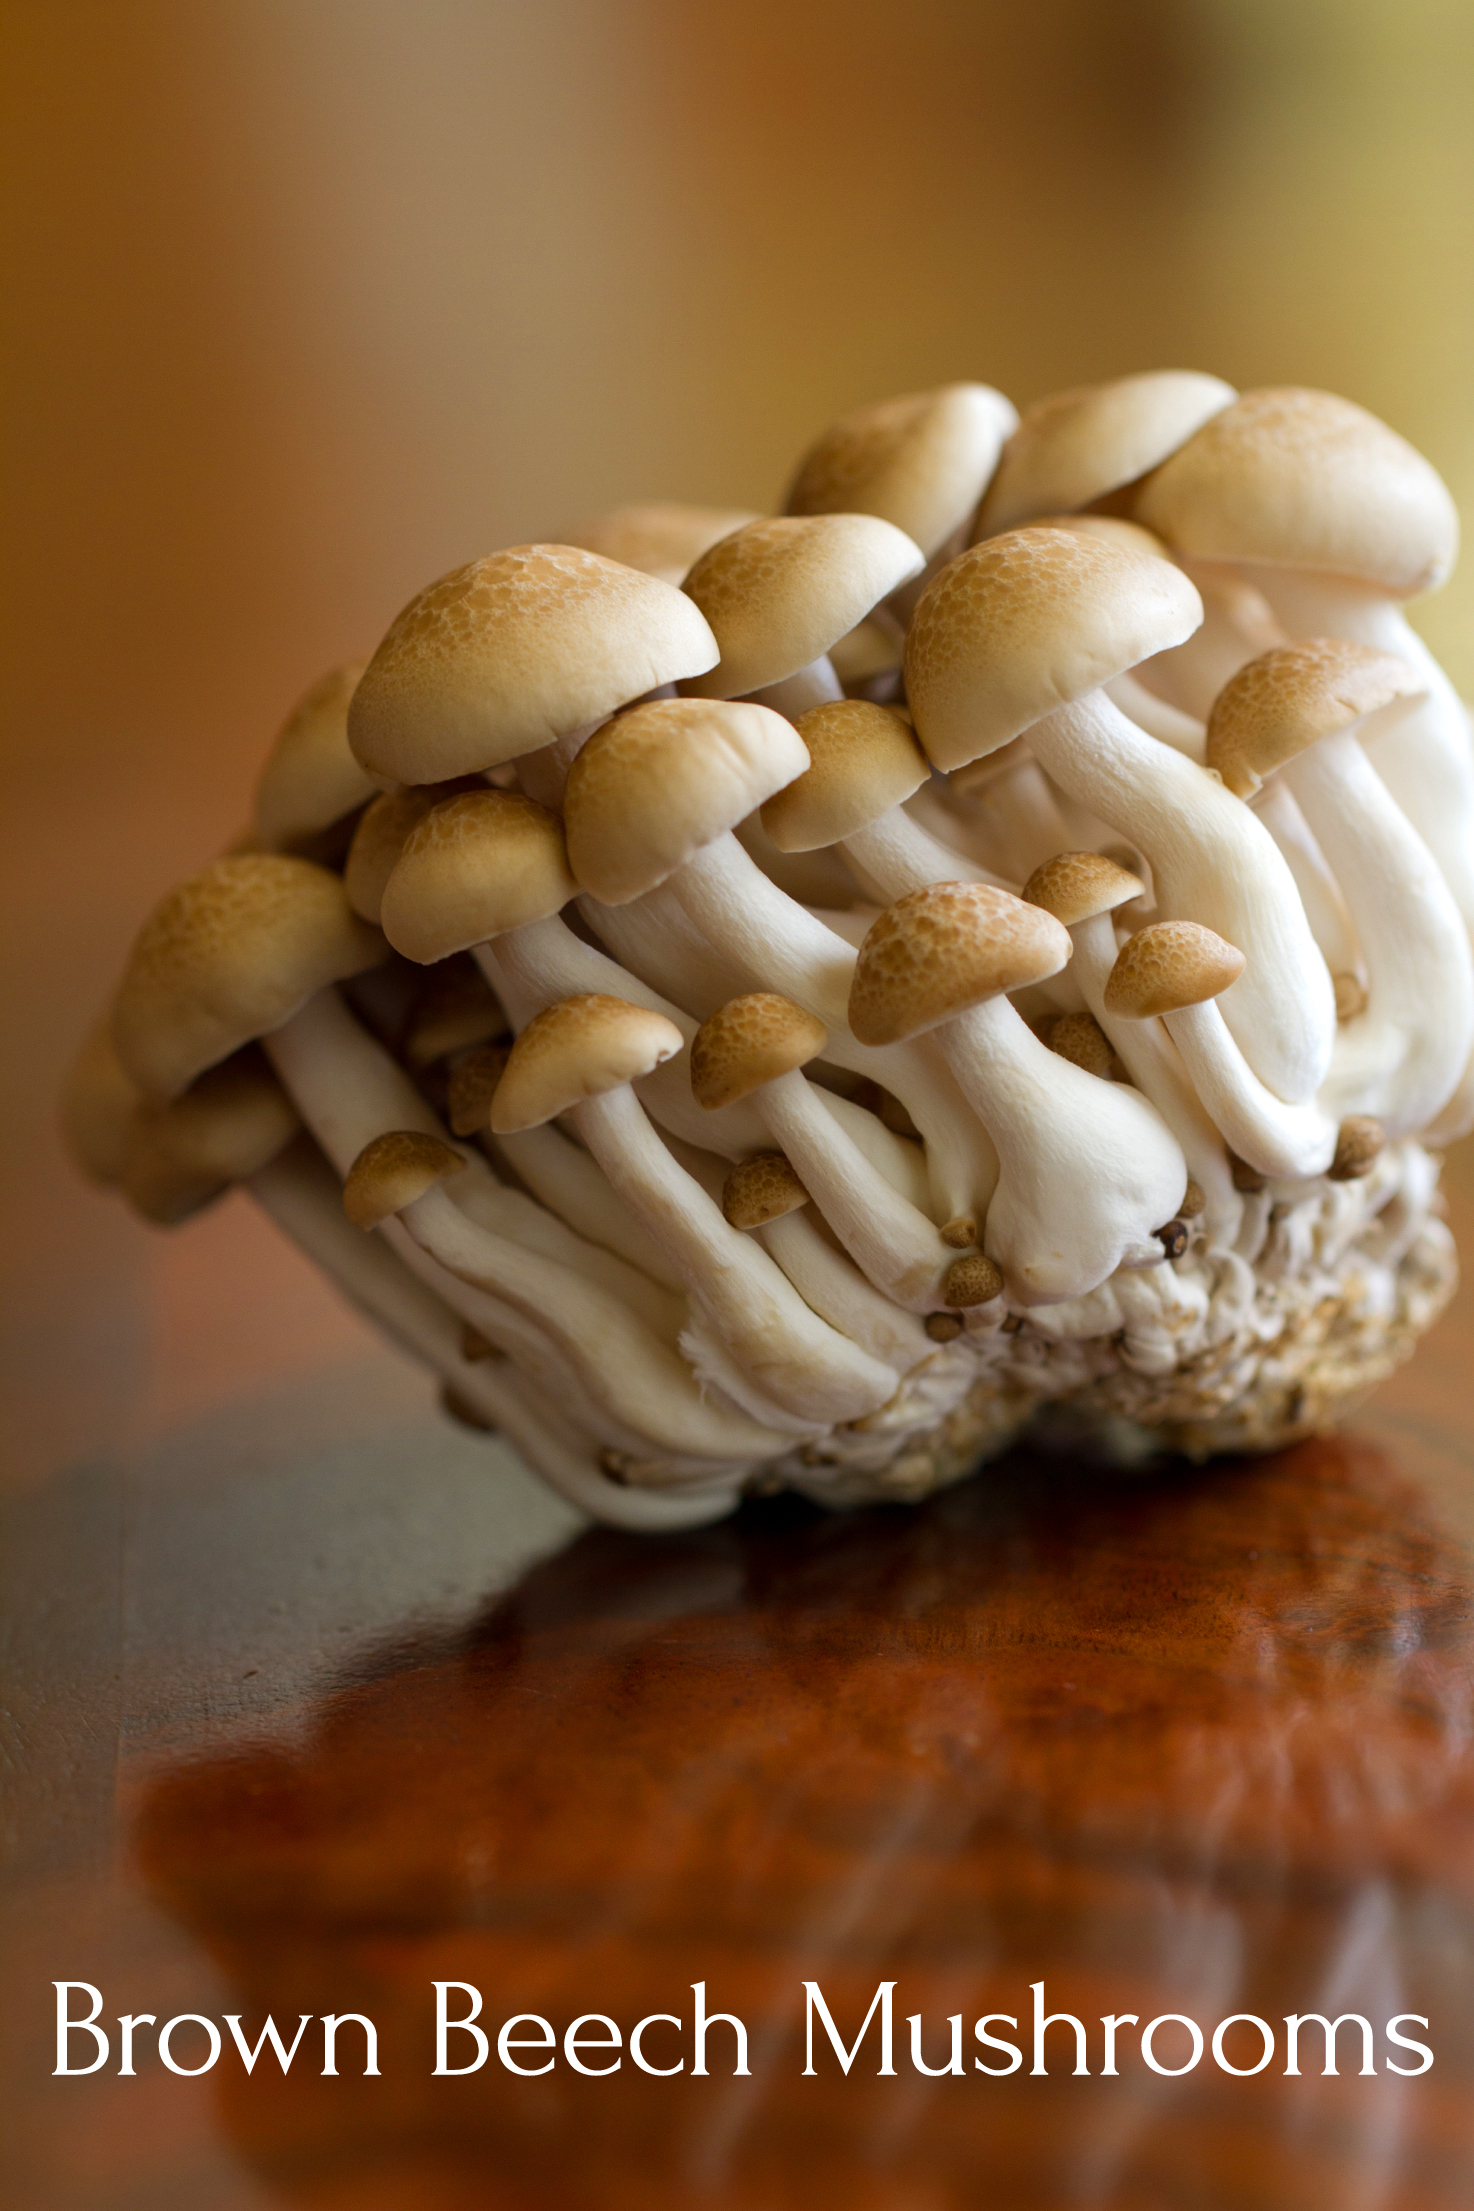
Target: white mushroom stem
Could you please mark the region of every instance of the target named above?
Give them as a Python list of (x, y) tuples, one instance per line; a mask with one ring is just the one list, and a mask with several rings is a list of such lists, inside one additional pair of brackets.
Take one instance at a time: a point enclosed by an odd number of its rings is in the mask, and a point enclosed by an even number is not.
[(1368, 585), (1327, 575), (1268, 567), (1251, 570), (1252, 578), (1292, 636), (1338, 636), (1394, 653), (1415, 668), (1427, 683), (1421, 695), (1394, 701), (1361, 724), (1360, 735), (1371, 762), (1439, 865), (1467, 927), (1474, 932), (1474, 758), (1468, 714), (1443, 669), (1407, 621), (1398, 604)]
[(644, 1531), (696, 1527), (726, 1516), (738, 1503), (739, 1490), (729, 1476), (690, 1495), (664, 1495), (614, 1484), (600, 1472), (585, 1436), (509, 1362), (468, 1361), (461, 1350), (462, 1324), (452, 1309), (413, 1276), (380, 1238), (365, 1236), (345, 1218), (338, 1180), (318, 1155), (294, 1146), (249, 1180), (251, 1192), (275, 1223), (389, 1339), (432, 1370), (493, 1423), (560, 1495), (604, 1524)]
[(819, 1318), (765, 1253), (727, 1223), (720, 1209), (664, 1147), (628, 1085), (581, 1102), (572, 1112), (573, 1123), (619, 1193), (670, 1253), (694, 1299), (699, 1297), (735, 1358), (768, 1397), (804, 1420), (830, 1422), (854, 1419), (888, 1401), (900, 1383), (896, 1369), (870, 1356)]
[[(566, 1361), (589, 1396), (638, 1438), (652, 1440), (658, 1448), (702, 1457), (748, 1461), (774, 1455), (786, 1446), (780, 1436), (702, 1399), (688, 1368), (669, 1344), (656, 1336), (623, 1299), (597, 1286), (585, 1264), (577, 1269), (496, 1234), (470, 1218), (441, 1184), (404, 1209), (398, 1218), (411, 1237), (452, 1275), (513, 1309)], [(308, 1126), (342, 1175), (374, 1136), (400, 1126), (442, 1133), (402, 1072), (355, 1021), (335, 992), (322, 991), (263, 1043), (279, 1076)]]
[(1474, 1044), (1474, 970), (1467, 931), (1450, 889), (1424, 843), (1389, 793), (1351, 729), (1321, 739), (1280, 769), (1346, 895), (1364, 958), (1367, 1008), (1341, 1027), (1321, 1103), (1336, 1119), (1351, 1114), (1375, 1116), (1390, 1138), (1420, 1130), (1444, 1106), (1458, 1085)]
[(1129, 1087), (1099, 1079), (1049, 1051), (1039, 1042), (1007, 999), (1001, 995), (972, 1008), (936, 1032), (959, 1081), (989, 1130), (999, 1154), (1000, 1177), (987, 1218), (984, 1248), (1002, 1269), (1012, 1292), (1024, 1305), (1048, 1304), (1086, 1295), (1120, 1266), (1149, 1263), (1162, 1254), (1153, 1232), (1174, 1215), (1188, 1179), (1183, 1153), (1157, 1111)]
[(1147, 733), (1202, 766), (1205, 757), (1206, 729), (1203, 721), (1153, 693), (1128, 670), (1103, 686), (1106, 694), (1118, 708)]
[(752, 703), (764, 705), (795, 722), (801, 714), (816, 706), (840, 699), (845, 693), (826, 653), (789, 676), (750, 694)]
[(619, 1256), (653, 1280), (673, 1289), (681, 1288), (680, 1279), (666, 1254), (619, 1198), (594, 1160), (551, 1123), (502, 1137), (487, 1135), (482, 1140), (506, 1161), (539, 1202), (587, 1238)]
[(1243, 1210), (1220, 1134), (1191, 1083), (1180, 1055), (1158, 1017), (1131, 1020), (1108, 1012), (1104, 992), (1118, 952), (1110, 913), (1101, 913), (1070, 928), (1075, 950), (1071, 963), (1088, 1008), (1102, 1028), (1134, 1084), (1154, 1106), (1182, 1148), (1187, 1173), (1203, 1191), (1205, 1203), (1202, 1225), (1211, 1247), (1229, 1249), (1238, 1233)]
[(745, 988), (768, 988), (792, 999), (820, 1020), (828, 1031), (827, 1058), (840, 1067), (876, 1080), (902, 1101), (924, 1139), (935, 1201), (943, 1218), (983, 1217), (997, 1180), (997, 1155), (954, 1084), (943, 1078), (917, 1046), (862, 1047), (855, 1042), (848, 1028), (848, 999), (856, 958), (853, 948), (770, 882), (729, 833), (706, 845), (670, 878), (670, 889), (708, 939), (736, 957), (746, 971)]
[(1338, 1123), (1314, 1100), (1288, 1105), (1261, 1083), (1248, 1065), (1226, 1023), (1217, 999), (1169, 1012), (1162, 1017), (1205, 1108), (1231, 1149), (1257, 1171), (1271, 1177), (1303, 1177), (1324, 1174), (1334, 1157)]
[(1341, 889), (1287, 784), (1278, 774), (1267, 781), (1250, 804), (1269, 830), (1291, 871), (1314, 936), (1332, 976), (1359, 977), (1361, 963), (1356, 933)]
[(1311, 1099), (1328, 1071), (1336, 1026), (1333, 988), (1287, 864), (1264, 825), (1211, 774), (1138, 729), (1099, 690), (1046, 716), (1029, 731), (1031, 746), (1051, 776), (1148, 858), (1160, 918), (1192, 920), (1213, 930), (1245, 953), (1246, 969), (1223, 995), (1221, 1013), (1254, 1074), (1276, 1097), (1294, 1105)]
[(600, 716), (535, 751), (519, 756), (515, 764), (518, 782), (525, 794), (537, 803), (555, 811), (560, 808), (569, 769), (582, 746), (608, 717)]

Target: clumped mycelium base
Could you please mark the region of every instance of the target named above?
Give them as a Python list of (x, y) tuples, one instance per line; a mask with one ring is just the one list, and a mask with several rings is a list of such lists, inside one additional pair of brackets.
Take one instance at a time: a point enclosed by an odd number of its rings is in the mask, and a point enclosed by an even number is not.
[(989, 386), (962, 383), (860, 409), (803, 456), (780, 515), (638, 505), (453, 570), (410, 601), (365, 666), (333, 671), (298, 703), (265, 764), (249, 829), (154, 909), (67, 1084), (62, 1120), (82, 1171), (170, 1227), (241, 1183), (358, 1307), (438, 1376), (448, 1413), (505, 1435), (556, 1489), (609, 1523), (658, 1531), (720, 1518), (747, 1492), (793, 1487), (835, 1507), (918, 1498), (971, 1472), (1028, 1428), (1108, 1461), (1262, 1451), (1328, 1425), (1406, 1356), (1452, 1294), (1455, 1253), (1439, 1214), (1437, 1150), (1474, 1124), (1474, 770), (1467, 713), (1401, 611), (1451, 570), (1457, 519), (1436, 472), (1384, 424), (1334, 396), (1162, 371), (1052, 396), (1022, 415)]

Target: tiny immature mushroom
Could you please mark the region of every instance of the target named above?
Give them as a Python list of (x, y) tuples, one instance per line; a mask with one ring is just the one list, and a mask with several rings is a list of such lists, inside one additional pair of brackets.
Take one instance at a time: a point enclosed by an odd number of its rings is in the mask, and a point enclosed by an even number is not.
[(780, 1152), (757, 1153), (731, 1170), (722, 1192), (722, 1212), (730, 1226), (745, 1231), (765, 1226), (802, 1208), (810, 1201), (807, 1189)]

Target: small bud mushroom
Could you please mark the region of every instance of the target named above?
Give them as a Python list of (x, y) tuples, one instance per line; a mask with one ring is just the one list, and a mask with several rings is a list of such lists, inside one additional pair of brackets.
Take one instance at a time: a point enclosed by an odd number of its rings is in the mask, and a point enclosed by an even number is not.
[(565, 1111), (616, 1189), (674, 1258), (696, 1305), (710, 1313), (717, 1333), (766, 1397), (803, 1421), (845, 1420), (876, 1409), (893, 1395), (900, 1377), (822, 1322), (799, 1297), (776, 1264), (725, 1221), (720, 1210), (659, 1140), (629, 1085), (684, 1048), (682, 1030), (649, 1010), (598, 993), (559, 1001), (530, 1021), (517, 1040), (492, 1106), (492, 1128), (498, 1134), (537, 1125)]
[(1337, 636), (1398, 655), (1422, 678), (1421, 696), (1388, 705), (1362, 735), (1373, 764), (1436, 859), (1468, 927), (1474, 928), (1474, 766), (1465, 711), (1449, 679), (1400, 611), (1402, 600), (1440, 588), (1453, 568), (1458, 542), (1458, 518), (1447, 488), (1431, 465), (1395, 432), (1353, 402), (1324, 392), (1290, 387), (1245, 392), (1150, 476), (1136, 497), (1133, 511), (1182, 556), (1237, 564), (1292, 636)]
[(367, 806), (357, 825), (344, 865), (344, 882), (350, 904), (363, 920), (379, 925), (384, 890), (411, 833), (436, 805), (461, 791), (484, 787), (479, 778), (457, 778), (443, 783), (411, 786), (381, 794)]
[(1175, 921), (1148, 926), (1126, 942), (1114, 965), (1103, 997), (1107, 1013), (1127, 1020), (1162, 1015), (1205, 1109), (1234, 1153), (1260, 1173), (1270, 1176), (1323, 1175), (1335, 1153), (1336, 1125), (1315, 1102), (1289, 1106), (1257, 1080), (1229, 1033), (1216, 1000), (1244, 970), (1244, 954), (1211, 931), (1191, 922)]
[(122, 1066), (146, 1097), (159, 1104), (176, 1095), (211, 1064), (279, 1027), (324, 986), (375, 965), (388, 956), (385, 940), (352, 914), (340, 879), (309, 862), (287, 855), (249, 854), (217, 860), (169, 894), (144, 925), (131, 954), (114, 1007), (113, 1038)]
[(349, 1220), (361, 1230), (369, 1231), (414, 1202), (445, 1177), (461, 1174), (467, 1163), (464, 1155), (442, 1140), (418, 1130), (392, 1130), (378, 1135), (360, 1152), (347, 1173), (343, 1191), (344, 1210)]
[(911, 1049), (879, 1056), (858, 1049), (848, 1030), (847, 1005), (856, 951), (805, 907), (778, 890), (754, 864), (732, 832), (736, 824), (800, 775), (810, 762), (793, 724), (771, 710), (751, 703), (677, 699), (638, 706), (600, 730), (580, 755), (564, 795), (569, 861), (581, 885), (604, 906), (619, 907), (667, 883), (684, 912), (715, 948), (801, 1005), (829, 1031), (828, 1054), (840, 1065), (882, 1081), (904, 1104), (925, 1136), (940, 1207), (947, 1217), (985, 1209), (997, 1164), (954, 1084)]
[(1379, 1121), (1365, 1116), (1349, 1116), (1339, 1128), (1335, 1153), (1327, 1177), (1333, 1181), (1357, 1180), (1367, 1175), (1385, 1146), (1386, 1134)]
[(1124, 1086), (1103, 1084), (1053, 1055), (1034, 1037), (1004, 994), (1055, 972), (1070, 957), (1070, 938), (1053, 917), (987, 885), (937, 884), (895, 902), (872, 926), (861, 949), (851, 996), (851, 1026), (861, 1042), (888, 1043), (938, 1027), (940, 1044), (999, 1152), (1000, 1176), (985, 1224), (985, 1247), (1022, 1303), (1041, 1304), (1085, 1296), (1127, 1259), (1141, 1259), (1153, 1229), (1173, 1207), (1187, 1179), (1180, 1150), (1149, 1103)]
[(722, 655), (717, 664), (682, 681), (681, 691), (696, 698), (727, 699), (761, 694), (760, 702), (792, 714), (842, 694), (826, 655), (880, 601), (923, 567), (922, 555), (910, 538), (886, 521), (864, 514), (827, 514), (815, 516), (769, 518), (744, 526), (700, 556), (682, 588), (710, 625)]
[(944, 1278), (942, 1293), (944, 1303), (950, 1308), (967, 1309), (992, 1302), (1003, 1293), (1004, 1279), (1001, 1271), (993, 1261), (982, 1253), (972, 1253), (953, 1262)]
[(529, 794), (555, 803), (569, 762), (587, 732), (632, 698), (713, 667), (719, 654), (707, 624), (690, 599), (664, 582), (575, 547), (538, 544), (514, 547), (454, 570), (416, 596), (391, 625), (364, 673), (349, 709), (349, 738), (355, 755), (368, 770), (411, 784), (427, 784), (541, 753), (552, 786)]
[(801, 1007), (776, 993), (753, 993), (734, 998), (706, 1020), (691, 1043), (691, 1086), (699, 1105), (710, 1111), (750, 1096), (805, 1193), (811, 1193), (831, 1230), (870, 1282), (910, 1310), (925, 1311), (935, 1303), (937, 1281), (948, 1261), (948, 1250), (933, 1223), (877, 1173), (799, 1070), (827, 1049), (825, 1027)]
[(1047, 1042), (1051, 1051), (1098, 1078), (1109, 1080), (1124, 1071), (1109, 1038), (1094, 1015), (1088, 1011), (1061, 1014), (1050, 1027)]
[(694, 562), (715, 543), (760, 517), (752, 512), (669, 502), (652, 502), (623, 505), (584, 522), (563, 535), (560, 541), (679, 587)]
[(949, 770), (987, 754), (1027, 729), (1030, 749), (1063, 790), (1143, 853), (1152, 867), (1158, 912), (1195, 921), (1241, 945), (1249, 965), (1221, 1010), (1252, 1069), (1278, 1095), (1293, 1103), (1312, 1098), (1328, 1067), (1336, 1022), (1331, 984), (1285, 862), (1264, 826), (1204, 769), (1134, 726), (1101, 691), (1105, 682), (1195, 629), (1202, 607), (1194, 588), (1173, 565), (1079, 533), (1032, 528), (978, 543), (940, 574), (919, 605), (907, 642), (908, 693), (919, 738), (934, 764)]
[(347, 738), (348, 705), (363, 671), (359, 664), (334, 670), (317, 682), (296, 705), (279, 734), (258, 781), (253, 814), (253, 828), (263, 850), (314, 852), (310, 849), (319, 836), (373, 799), (379, 786), (352, 755)]
[(1367, 983), (1365, 1008), (1340, 1023), (1320, 1102), (1330, 1115), (1373, 1114), (1394, 1137), (1425, 1127), (1452, 1096), (1474, 1047), (1474, 971), (1468, 936), (1452, 894), (1424, 842), (1391, 796), (1357, 739), (1366, 717), (1420, 687), (1420, 677), (1396, 656), (1340, 639), (1315, 639), (1273, 649), (1242, 668), (1218, 698), (1209, 722), (1208, 761), (1237, 796), (1251, 798), (1267, 776), (1286, 782), (1345, 895), (1362, 954)]
[(750, 1231), (785, 1217), (809, 1204), (809, 1192), (783, 1154), (774, 1152), (757, 1153), (731, 1170), (725, 1181), (722, 1194), (722, 1212), (729, 1225), (741, 1231)]
[(1233, 387), (1212, 376), (1192, 371), (1153, 371), (1055, 393), (1026, 409), (1005, 445), (978, 515), (974, 542), (1057, 513), (1083, 508), (1133, 483), (1160, 464), (1235, 397)]

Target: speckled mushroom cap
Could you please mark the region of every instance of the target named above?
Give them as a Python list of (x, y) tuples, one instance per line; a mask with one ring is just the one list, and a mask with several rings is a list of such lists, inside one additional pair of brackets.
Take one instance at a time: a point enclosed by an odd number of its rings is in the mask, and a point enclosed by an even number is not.
[(1186, 557), (1265, 563), (1332, 573), (1378, 585), (1391, 595), (1406, 596), (1435, 589), (1448, 578), (1457, 556), (1458, 521), (1449, 491), (1429, 462), (1380, 420), (1346, 398), (1293, 386), (1245, 392), (1150, 476), (1135, 499), (1134, 514)]
[(352, 755), (346, 734), (349, 703), (363, 672), (361, 663), (333, 670), (313, 686), (296, 705), (278, 735), (258, 782), (253, 817), (257, 835), (266, 849), (288, 849), (316, 834), (371, 799), (379, 786)]
[(1132, 482), (1160, 464), (1235, 397), (1233, 387), (1213, 376), (1191, 371), (1146, 372), (1051, 395), (1027, 410), (1005, 446), (980, 510), (974, 536), (984, 538), (1055, 511), (1080, 508)]
[(1275, 648), (1244, 665), (1230, 680), (1214, 703), (1208, 724), (1206, 762), (1238, 797), (1250, 798), (1259, 790), (1264, 777), (1322, 738), (1343, 729), (1397, 697), (1411, 695), (1424, 687), (1424, 681), (1403, 659), (1381, 650), (1343, 639), (1308, 639)]
[(121, 1178), (124, 1194), (136, 1211), (159, 1226), (173, 1226), (197, 1213), (233, 1186), (269, 1164), (295, 1136), (301, 1124), (299, 1115), (259, 1049), (249, 1047), (204, 1072), (185, 1092), (165, 1105), (144, 1109), (135, 1120)]
[(547, 745), (655, 688), (714, 667), (718, 650), (704, 619), (690, 599), (658, 579), (575, 547), (537, 544), (514, 547), (454, 570), (417, 595), (390, 626), (353, 696), (348, 723), (351, 748), (366, 769), (408, 783), (428, 783), (491, 767)]
[(1002, 394), (985, 385), (963, 382), (870, 404), (844, 416), (820, 437), (802, 459), (785, 503), (787, 513), (802, 516), (841, 512), (876, 515), (903, 530), (929, 558), (969, 519), (992, 475), (1005, 440), (1018, 422), (1016, 410)]
[(1030, 527), (1061, 529), (1163, 560), (1171, 560), (1169, 549), (1157, 535), (1138, 523), (1119, 516), (1087, 513), (1039, 517)]
[(668, 502), (626, 504), (582, 523), (567, 533), (563, 541), (678, 587), (698, 557), (719, 540), (760, 517), (747, 510), (732, 510)]
[(1136, 1019), (1169, 1013), (1215, 998), (1244, 972), (1244, 954), (1209, 929), (1191, 922), (1176, 920), (1151, 925), (1130, 938), (1119, 954), (1106, 985), (1104, 1001), (1108, 1013)]
[(1094, 852), (1059, 853), (1035, 869), (1022, 889), (1024, 902), (1040, 907), (1069, 928), (1112, 910), (1144, 894), (1143, 882), (1104, 855)]
[(630, 710), (595, 733), (573, 761), (563, 799), (569, 862), (579, 885), (607, 905), (623, 904), (657, 885), (705, 845), (741, 821), (808, 767), (809, 755), (792, 724), (772, 710), (752, 703), (678, 699), (651, 702)]
[(436, 1183), (464, 1171), (466, 1159), (442, 1139), (421, 1131), (399, 1130), (379, 1134), (359, 1153), (348, 1173), (343, 1190), (343, 1207), (351, 1223), (367, 1231), (423, 1196)]
[(744, 994), (727, 1002), (704, 1022), (691, 1043), (690, 1066), (692, 1091), (700, 1106), (711, 1111), (739, 1100), (769, 1082), (806, 1064), (824, 1050), (829, 1038), (823, 1024), (793, 1001), (772, 992)]
[(584, 994), (559, 1001), (536, 1015), (518, 1037), (492, 1100), (490, 1126), (496, 1134), (508, 1134), (539, 1125), (582, 1102), (641, 1078), (678, 1053), (685, 1043), (681, 1031), (663, 1015), (607, 994)]
[(486, 788), (440, 801), (412, 830), (385, 888), (381, 910), (382, 926), (393, 947), (414, 961), (428, 964), (560, 911), (577, 890), (567, 862), (562, 825), (553, 813), (519, 793)]
[(801, 715), (795, 725), (811, 759), (809, 768), (762, 806), (762, 825), (780, 851), (799, 852), (829, 846), (872, 822), (911, 795), (929, 779), (930, 766), (906, 719), (886, 707), (859, 700), (842, 700), (822, 704)]
[(356, 827), (344, 866), (344, 884), (352, 907), (364, 920), (379, 924), (384, 891), (412, 830), (444, 799), (467, 787), (485, 788), (479, 777), (428, 785), (414, 785), (381, 794), (366, 807)]
[(780, 681), (821, 656), (894, 589), (920, 572), (925, 560), (912, 540), (887, 521), (865, 514), (827, 514), (808, 517), (772, 517), (745, 526), (719, 542), (695, 563), (682, 588), (710, 625), (721, 653), (718, 664), (688, 678), (681, 686), (689, 695), (721, 699), (749, 694)]
[(1034, 526), (978, 543), (939, 572), (921, 597), (909, 632), (905, 658), (907, 693), (918, 736), (932, 762), (945, 770), (960, 767), (1000, 747), (1057, 707), (1068, 704), (1159, 651), (1183, 642), (1202, 622), (1202, 601), (1190, 580), (1172, 564), (1099, 536)]
[(906, 894), (875, 919), (860, 948), (849, 1000), (850, 1027), (860, 1043), (875, 1046), (904, 1041), (954, 1017), (990, 997), (1036, 983), (1059, 971), (1071, 957), (1072, 945), (1066, 929), (1053, 916), (1001, 890), (983, 884), (943, 882)]
[(388, 955), (384, 938), (352, 913), (340, 878), (304, 860), (284, 855), (242, 854), (219, 859), (168, 894), (145, 923), (132, 952), (114, 1007), (113, 1037), (122, 1066), (147, 1097), (159, 1103), (177, 1095), (204, 1069), (283, 1024), (317, 989), (376, 965)]

